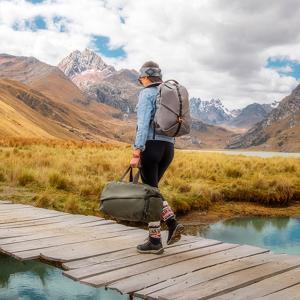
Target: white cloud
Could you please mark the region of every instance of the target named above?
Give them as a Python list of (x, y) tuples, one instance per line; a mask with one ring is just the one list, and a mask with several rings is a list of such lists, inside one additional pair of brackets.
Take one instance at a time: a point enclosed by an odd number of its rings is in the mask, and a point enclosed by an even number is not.
[[(12, 54), (34, 56), (51, 64), (56, 64), (71, 51), (91, 46), (92, 37), (97, 34), (110, 37), (110, 47), (123, 46), (128, 56), (124, 59), (105, 59), (119, 67), (138, 68), (146, 60), (153, 59), (161, 65), (165, 78), (176, 78), (187, 86), (192, 96), (199, 96), (205, 100), (214, 97), (220, 98), (231, 108), (240, 107), (253, 102), (265, 103), (280, 99), (291, 91), (298, 84), (295, 78), (278, 74), (279, 70), (266, 68), (267, 58), (278, 56), (300, 61), (300, 17), (300, 5), (298, 0), (233, 0), (229, 1), (219, 0), (138, 0), (84, 0), (47, 0), (37, 6), (23, 0), (0, 0), (0, 51)], [(47, 30), (38, 30), (34, 32), (26, 30), (25, 21), (37, 16), (44, 17), (47, 23)], [(25, 31), (12, 30), (16, 24), (24, 27)], [(61, 17), (57, 23), (53, 22), (54, 17)], [(125, 18), (125, 24), (122, 23), (120, 17)], [(62, 25), (66, 32), (60, 32)]]

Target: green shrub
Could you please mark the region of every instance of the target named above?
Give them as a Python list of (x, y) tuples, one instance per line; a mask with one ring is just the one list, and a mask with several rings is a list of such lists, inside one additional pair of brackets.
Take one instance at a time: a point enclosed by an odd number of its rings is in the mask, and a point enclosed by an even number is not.
[(26, 172), (21, 173), (18, 177), (18, 184), (22, 186), (25, 186), (29, 184), (34, 182), (35, 180), (35, 178), (33, 174), (29, 172), (26, 171)]
[(0, 172), (0, 182), (5, 182), (6, 181), (6, 177), (4, 173), (1, 171)]
[(238, 178), (243, 176), (243, 175), (242, 171), (236, 168), (229, 168), (225, 169), (225, 172), (226, 176), (233, 178)]
[(49, 176), (49, 182), (50, 186), (56, 188), (56, 189), (65, 190), (67, 191), (71, 189), (71, 183), (68, 179), (61, 175), (57, 173), (54, 173)]

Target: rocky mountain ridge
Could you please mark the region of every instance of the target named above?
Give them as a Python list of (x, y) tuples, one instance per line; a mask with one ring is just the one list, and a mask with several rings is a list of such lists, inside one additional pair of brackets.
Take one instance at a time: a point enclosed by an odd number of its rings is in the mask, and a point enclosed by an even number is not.
[(199, 98), (190, 98), (190, 104), (191, 114), (195, 119), (200, 120), (205, 123), (212, 125), (224, 125), (228, 127), (241, 128), (250, 128), (257, 123), (264, 119), (272, 109), (276, 107), (279, 104), (276, 101), (271, 104), (263, 104), (255, 103), (248, 105), (242, 109), (238, 109), (230, 110), (226, 108), (220, 99), (212, 99), (209, 101), (204, 101)]
[(228, 145), (227, 148), (231, 149), (255, 147), (258, 146), (262, 146), (265, 148), (275, 149), (285, 151), (289, 150), (300, 149), (300, 83), (292, 92), (291, 94), (283, 99), (276, 108), (275, 108), (262, 120), (244, 134), (236, 136)]
[(86, 49), (81, 52), (77, 50), (71, 53), (58, 64), (58, 68), (75, 84), (87, 95), (89, 100), (107, 104), (127, 114), (134, 111), (137, 101), (139, 91), (141, 87), (138, 83), (138, 74), (135, 70), (123, 69), (117, 71), (113, 66), (106, 64), (100, 56), (90, 49)]

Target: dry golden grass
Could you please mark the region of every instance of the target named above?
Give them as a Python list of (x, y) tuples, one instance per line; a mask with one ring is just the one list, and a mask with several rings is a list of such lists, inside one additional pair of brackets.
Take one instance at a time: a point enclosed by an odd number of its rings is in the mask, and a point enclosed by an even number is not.
[[(0, 196), (25, 203), (29, 203), (39, 206), (77, 213), (90, 214), (98, 214), (98, 196), (106, 182), (118, 179), (127, 167), (131, 156), (130, 146), (120, 146), (109, 144), (99, 144), (75, 142), (30, 140), (13, 139), (15, 140), (0, 140)], [(300, 159), (294, 158), (258, 158), (238, 156), (232, 156), (216, 153), (208, 153), (176, 151), (174, 160), (160, 184), (161, 190), (177, 213), (181, 214), (195, 210), (206, 210), (218, 203), (233, 201), (251, 202), (271, 206), (286, 206), (295, 201), (300, 200)], [(23, 189), (24, 193), (28, 192), (30, 196), (24, 196), (19, 192), (14, 194), (14, 189)], [(9, 186), (9, 193), (2, 191), (6, 191)]]

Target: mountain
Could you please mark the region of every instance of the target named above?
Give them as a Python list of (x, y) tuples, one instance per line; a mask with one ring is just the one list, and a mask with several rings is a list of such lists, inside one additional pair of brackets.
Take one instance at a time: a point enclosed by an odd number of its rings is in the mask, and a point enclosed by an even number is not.
[(73, 52), (65, 58), (58, 64), (58, 68), (63, 71), (66, 76), (76, 82), (77, 81), (76, 77), (79, 76), (80, 79), (86, 77), (86, 80), (94, 81), (105, 77), (115, 72), (115, 68), (106, 64), (101, 57), (94, 52), (86, 48), (82, 53), (78, 50)]
[(271, 110), (277, 106), (279, 102), (274, 102), (271, 104), (264, 104), (254, 103), (249, 105), (242, 109), (237, 109), (231, 110), (227, 109), (219, 99), (213, 99), (209, 101), (204, 101), (199, 98), (190, 98), (190, 107), (192, 116), (196, 119), (212, 125), (219, 125), (224, 127), (233, 129), (238, 128), (245, 130), (250, 128), (265, 118)]
[(112, 66), (105, 63), (101, 57), (90, 49), (86, 49), (81, 52), (77, 50), (71, 53), (58, 64), (58, 68), (76, 85), (88, 96), (89, 102), (94, 101), (107, 104), (125, 113), (133, 112), (137, 103), (138, 93), (141, 88), (138, 83), (138, 74), (135, 70), (123, 69), (118, 71)]
[[(0, 78), (5, 79), (15, 80), (26, 85), (26, 88), (42, 95), (43, 101), (51, 101), (51, 106), (56, 109), (61, 108), (65, 113), (55, 111), (52, 115), (56, 117), (60, 116), (60, 120), (54, 120), (60, 122), (60, 126), (67, 128), (72, 132), (76, 132), (74, 138), (79, 139), (83, 139), (98, 140), (104, 138), (115, 138), (120, 135), (120, 140), (128, 142), (132, 137), (135, 127), (132, 120), (124, 123), (119, 115), (119, 111), (110, 106), (96, 101), (92, 101), (57, 67), (51, 66), (31, 57), (19, 57), (6, 54), (0, 54)], [(38, 109), (40, 106), (38, 105), (31, 108), (41, 113)]]
[(213, 99), (209, 101), (204, 101), (199, 98), (191, 98), (190, 101), (190, 109), (192, 117), (208, 124), (221, 124), (226, 122), (232, 119), (232, 115), (228, 109), (222, 104), (221, 100), (217, 99)]
[(228, 125), (232, 127), (243, 128), (250, 128), (265, 118), (268, 114), (270, 110), (268, 105), (262, 105), (257, 103), (253, 103), (243, 108), (237, 116), (231, 119), (228, 123)]
[(244, 134), (236, 136), (228, 145), (227, 148), (233, 149), (255, 147), (262, 149), (286, 151), (300, 151), (300, 85), (298, 85), (291, 94), (283, 99), (276, 108), (272, 109), (270, 113), (262, 121), (258, 123)]

